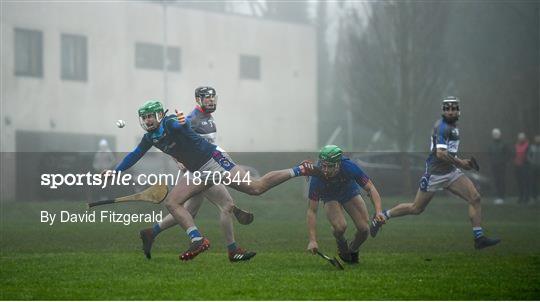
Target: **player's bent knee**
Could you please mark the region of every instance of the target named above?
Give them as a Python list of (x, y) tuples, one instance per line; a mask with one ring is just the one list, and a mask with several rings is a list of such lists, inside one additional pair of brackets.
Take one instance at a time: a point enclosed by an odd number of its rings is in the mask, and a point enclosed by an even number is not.
[(256, 196), (260, 195), (265, 192), (264, 191), (261, 186), (251, 184), (253, 185), (247, 186), (247, 188), (246, 193), (250, 195)]
[(220, 208), (222, 213), (228, 214), (232, 213), (234, 206), (235, 205), (231, 202), (224, 205), (224, 206)]
[(164, 203), (165, 203), (166, 208), (170, 211), (171, 211), (175, 209), (179, 206), (180, 206), (179, 204), (175, 202), (171, 199), (166, 199)]
[(366, 223), (358, 224), (357, 227), (357, 232), (360, 233), (365, 233), (369, 232), (369, 225), (366, 221)]
[(471, 203), (476, 205), (480, 204), (481, 200), (481, 195), (477, 193), (478, 194), (475, 194), (471, 197), (470, 201)]
[(347, 225), (345, 224), (336, 224), (334, 225), (333, 226), (333, 230), (334, 234), (343, 235), (345, 232), (347, 228)]
[(413, 206), (412, 208), (411, 206), (411, 210), (410, 213), (414, 215), (418, 215), (422, 213), (423, 212), (425, 208), (419, 207), (417, 207)]

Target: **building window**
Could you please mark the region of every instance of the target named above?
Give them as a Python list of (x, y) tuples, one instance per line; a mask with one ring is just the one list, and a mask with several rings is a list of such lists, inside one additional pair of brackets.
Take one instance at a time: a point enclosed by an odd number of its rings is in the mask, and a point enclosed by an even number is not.
[(14, 51), (15, 55), (15, 75), (20, 76), (43, 77), (43, 35), (41, 31), (15, 28), (14, 36), (15, 38), (15, 47)]
[[(143, 43), (136, 43), (135, 50), (135, 64), (136, 68), (146, 69), (150, 69), (163, 70), (163, 46), (159, 44)], [(176, 47), (172, 47), (168, 46), (167, 49), (167, 70), (179, 72), (181, 68), (180, 62), (181, 52), (180, 48)]]
[(259, 80), (260, 78), (260, 59), (258, 56), (248, 55), (240, 55), (240, 78), (243, 79), (250, 79)]
[(61, 34), (61, 77), (66, 80), (87, 81), (87, 40), (85, 36), (68, 34)]

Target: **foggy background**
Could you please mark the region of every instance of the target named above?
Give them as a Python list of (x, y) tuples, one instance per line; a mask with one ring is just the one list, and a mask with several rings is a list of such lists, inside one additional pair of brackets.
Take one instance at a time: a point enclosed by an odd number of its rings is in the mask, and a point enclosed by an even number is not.
[[(382, 1), (365, 2), (297, 1), (292, 2), (258, 1), (213, 2), (171, 1), (82, 2), (2, 1), (1, 5), (2, 77), (1, 98), (2, 200), (16, 198), (17, 179), (21, 182), (29, 178), (24, 173), (39, 163), (58, 161), (54, 156), (45, 160), (39, 154), (23, 160), (21, 152), (82, 152), (88, 163), (80, 168), (88, 168), (99, 141), (105, 138), (113, 152), (130, 152), (144, 134), (138, 123), (136, 110), (147, 99), (160, 99), (172, 114), (176, 108), (188, 113), (194, 108), (193, 90), (199, 85), (211, 85), (219, 92), (218, 109), (214, 115), (218, 129), (218, 145), (233, 152), (281, 152), (314, 152), (327, 143), (339, 144), (348, 152), (395, 153), (396, 165), (405, 169), (405, 193), (413, 189), (423, 161), (406, 162), (403, 154), (419, 153), (422, 158), (427, 153), (432, 126), (440, 116), (440, 104), (443, 96), (452, 95), (461, 98), (461, 152), (485, 155), (491, 141), (491, 128), (501, 128), (503, 140), (512, 146), (519, 131), (531, 138), (540, 132), (540, 5), (538, 1)], [(118, 119), (126, 120), (127, 126), (121, 130), (114, 125)], [(253, 166), (265, 170), (254, 159)], [(82, 162), (72, 157), (71, 162)]]

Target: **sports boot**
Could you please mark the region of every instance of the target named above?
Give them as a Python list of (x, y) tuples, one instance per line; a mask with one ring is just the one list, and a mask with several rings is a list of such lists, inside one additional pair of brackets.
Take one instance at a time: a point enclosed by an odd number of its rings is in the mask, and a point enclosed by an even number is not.
[(202, 239), (192, 242), (187, 250), (180, 255), (179, 258), (180, 260), (185, 261), (191, 260), (195, 258), (196, 256), (205, 251), (210, 247), (210, 243), (208, 239), (204, 237)]
[(338, 255), (340, 259), (347, 263), (351, 263), (352, 259), (350, 251), (346, 240), (344, 241), (336, 241), (337, 243), (338, 251)]
[(489, 238), (485, 236), (481, 236), (481, 237), (474, 239), (474, 243), (475, 249), (481, 249), (492, 246), (498, 244), (501, 240), (497, 238)]
[(148, 228), (140, 231), (140, 237), (142, 241), (142, 248), (145, 255), (147, 259), (151, 259), (151, 250), (153, 243), (154, 239), (153, 230), (152, 228)]
[(229, 251), (228, 254), (229, 260), (232, 262), (248, 261), (256, 255), (256, 252), (251, 252), (239, 247), (234, 251)]

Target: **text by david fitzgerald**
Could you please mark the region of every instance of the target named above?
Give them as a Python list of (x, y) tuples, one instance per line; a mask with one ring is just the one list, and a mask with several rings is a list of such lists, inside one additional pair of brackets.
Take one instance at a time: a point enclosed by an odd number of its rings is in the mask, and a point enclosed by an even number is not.
[(120, 223), (127, 226), (133, 223), (139, 222), (152, 223), (160, 223), (164, 214), (160, 211), (159, 212), (153, 211), (150, 213), (117, 213), (113, 211), (102, 211), (98, 212), (92, 211), (93, 212), (86, 211), (83, 213), (72, 213), (68, 211), (61, 211), (58, 213), (52, 213), (42, 210), (40, 216), (40, 223), (46, 223), (52, 226), (55, 222), (66, 223)]

